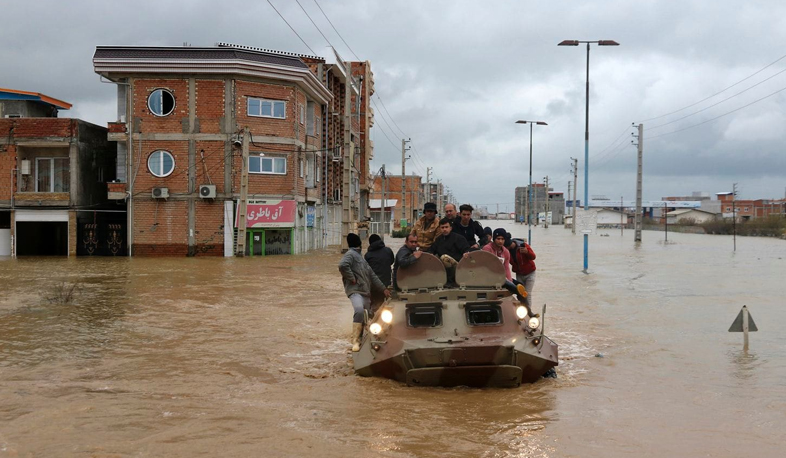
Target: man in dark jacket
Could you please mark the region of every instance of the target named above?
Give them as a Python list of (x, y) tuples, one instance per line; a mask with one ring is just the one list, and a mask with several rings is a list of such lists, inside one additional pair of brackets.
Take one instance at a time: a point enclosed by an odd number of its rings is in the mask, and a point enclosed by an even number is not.
[(375, 273), (385, 286), (391, 286), (391, 268), (395, 260), (393, 252), (390, 248), (385, 246), (384, 242), (378, 234), (372, 234), (369, 238), (370, 244), (364, 257)]
[(462, 258), (470, 249), (468, 242), (463, 236), (452, 232), (452, 223), (446, 216), (440, 222), (440, 229), (441, 233), (430, 247), (428, 252), (438, 257), (442, 261), (446, 268), (448, 285), (455, 286), (455, 267)]
[(486, 237), (482, 226), (471, 218), (474, 208), (468, 204), (464, 204), (459, 207), (460, 213), (460, 217), (455, 219), (453, 223), (453, 227), (452, 231), (465, 237), (471, 248), (478, 249), (487, 242), (483, 239)]
[(404, 269), (416, 263), (424, 252), (418, 250), (418, 238), (416, 234), (412, 233), (407, 235), (404, 245), (400, 248), (396, 254), (393, 272), (393, 283), (396, 290), (399, 290), (397, 282), (398, 269)]

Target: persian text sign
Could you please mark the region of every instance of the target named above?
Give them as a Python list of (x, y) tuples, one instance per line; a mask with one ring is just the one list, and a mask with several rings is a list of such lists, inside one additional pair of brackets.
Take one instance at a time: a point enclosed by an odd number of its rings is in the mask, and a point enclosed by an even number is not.
[[(247, 228), (256, 227), (293, 227), (295, 224), (295, 218), (297, 206), (296, 202), (292, 200), (268, 200), (261, 203), (247, 203)], [(237, 227), (239, 220), (239, 210), (236, 214), (235, 225)]]

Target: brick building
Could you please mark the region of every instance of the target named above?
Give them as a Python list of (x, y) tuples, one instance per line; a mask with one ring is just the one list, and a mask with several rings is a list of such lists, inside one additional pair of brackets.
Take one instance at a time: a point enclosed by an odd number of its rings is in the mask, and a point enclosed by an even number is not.
[(70, 110), (70, 104), (39, 93), (0, 88), (0, 209), (0, 256), (15, 255), (122, 255), (125, 251), (124, 236), (122, 228), (123, 212), (107, 200), (107, 182), (115, 178), (113, 144), (107, 141), (107, 129), (78, 119), (57, 118), (58, 110)]
[(118, 121), (109, 124), (109, 140), (117, 140), (117, 183), (112, 184), (109, 196), (118, 200), (128, 196), (129, 244), (133, 255), (232, 255), (237, 247), (237, 208), (243, 171), (242, 130), (248, 128), (248, 204), (245, 249), (247, 256), (298, 253), (327, 244), (327, 225), (323, 183), (335, 183), (342, 178), (324, 166), (333, 153), (325, 139), (338, 131), (331, 121), (334, 95), (299, 55), (224, 44), (213, 47), (97, 47), (93, 60), (95, 72), (118, 85)]
[[(387, 204), (390, 205), (388, 211), (392, 218), (394, 223), (394, 228), (402, 228), (401, 221), (405, 218), (409, 227), (422, 215), (423, 206), (425, 202), (422, 195), (423, 188), (422, 183), (422, 177), (417, 175), (408, 175), (402, 183), (402, 177), (399, 175), (393, 175), (387, 174), (385, 182), (385, 187)], [(382, 177), (376, 176), (372, 182), (370, 198), (376, 201), (378, 198), (381, 203), (382, 195)], [(406, 211), (406, 215), (403, 214), (404, 208), (405, 203)], [(438, 214), (442, 214), (442, 209), (438, 209)], [(404, 200), (404, 191), (406, 194), (406, 200)], [(379, 212), (379, 206), (374, 210)], [(405, 185), (405, 189), (402, 189), (402, 184)]]
[(732, 212), (736, 212), (738, 220), (746, 220), (776, 216), (786, 217), (786, 199), (772, 199), (734, 200), (733, 192), (722, 192), (716, 194), (721, 207), (720, 209), (724, 217), (732, 217)]

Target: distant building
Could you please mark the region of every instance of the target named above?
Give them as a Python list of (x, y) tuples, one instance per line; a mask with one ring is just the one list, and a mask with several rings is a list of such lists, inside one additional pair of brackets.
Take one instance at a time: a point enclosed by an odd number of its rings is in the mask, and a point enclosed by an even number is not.
[(666, 219), (669, 224), (683, 224), (687, 222), (691, 222), (699, 224), (714, 220), (717, 216), (717, 214), (699, 209), (679, 209), (666, 213)]
[[(408, 175), (402, 183), (402, 179), (401, 175), (392, 175), (388, 174), (385, 181), (385, 186), (386, 198), (391, 206), (392, 216), (394, 223), (394, 229), (402, 227), (401, 223), (403, 218), (407, 220), (406, 226), (411, 226), (422, 214), (424, 201), (421, 194), (423, 188), (421, 183), (422, 177), (415, 175)], [(381, 176), (376, 176), (373, 181), (371, 189), (370, 199), (382, 201), (383, 180)], [(406, 202), (404, 202), (402, 192), (406, 192)], [(406, 207), (406, 215), (403, 214), (404, 208), (404, 203)], [(438, 208), (438, 215), (443, 212)], [(372, 209), (374, 211), (379, 209)]]

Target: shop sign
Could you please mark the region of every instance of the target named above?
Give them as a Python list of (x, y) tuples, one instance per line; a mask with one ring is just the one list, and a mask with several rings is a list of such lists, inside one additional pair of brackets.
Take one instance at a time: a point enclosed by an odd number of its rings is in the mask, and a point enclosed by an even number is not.
[[(247, 228), (262, 227), (293, 227), (295, 223), (297, 205), (294, 200), (268, 200), (249, 202), (247, 205)], [(237, 228), (239, 221), (239, 211), (236, 211), (235, 225)]]
[(316, 210), (314, 206), (308, 206), (307, 208), (306, 219), (306, 226), (309, 227), (314, 227), (315, 223), (315, 218)]

